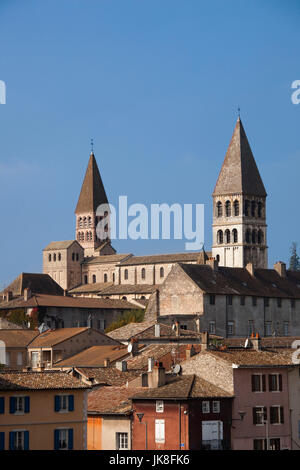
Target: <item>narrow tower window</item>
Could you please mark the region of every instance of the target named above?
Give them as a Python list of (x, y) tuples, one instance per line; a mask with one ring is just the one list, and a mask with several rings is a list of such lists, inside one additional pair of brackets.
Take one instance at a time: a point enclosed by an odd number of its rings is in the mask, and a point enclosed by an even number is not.
[(231, 243), (230, 242), (230, 231), (227, 229), (225, 232), (225, 239), (227, 244)]
[(245, 216), (249, 216), (249, 200), (245, 200), (244, 207), (244, 214)]
[(234, 202), (234, 216), (238, 216), (239, 214), (239, 202), (240, 201), (236, 200)]
[(144, 279), (145, 279), (145, 268), (142, 268), (141, 273), (141, 278)]
[(233, 243), (237, 243), (238, 241), (238, 234), (237, 229), (233, 229), (232, 233), (233, 239)]
[(219, 200), (217, 203), (217, 217), (221, 217), (223, 213), (222, 206), (222, 204)]
[(226, 217), (230, 217), (231, 215), (231, 204), (229, 200), (227, 201), (226, 201), (225, 205), (225, 209)]
[(221, 230), (220, 229), (217, 233), (217, 242), (218, 244), (222, 244), (223, 242), (223, 231)]
[(256, 203), (257, 202), (253, 201), (251, 203), (251, 216), (254, 217), (256, 216)]

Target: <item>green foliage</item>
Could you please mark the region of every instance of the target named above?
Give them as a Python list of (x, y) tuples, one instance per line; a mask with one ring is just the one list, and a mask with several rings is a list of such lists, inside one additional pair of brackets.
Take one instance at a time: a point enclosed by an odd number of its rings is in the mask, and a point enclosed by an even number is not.
[(300, 261), (299, 257), (297, 253), (297, 243), (295, 242), (293, 242), (290, 249), (291, 257), (290, 255), (290, 260), (289, 269), (293, 271), (300, 271)]
[(140, 309), (134, 309), (126, 312), (122, 315), (115, 321), (111, 323), (109, 327), (106, 328), (105, 333), (107, 333), (130, 323), (138, 323), (143, 321), (144, 317), (145, 311)]

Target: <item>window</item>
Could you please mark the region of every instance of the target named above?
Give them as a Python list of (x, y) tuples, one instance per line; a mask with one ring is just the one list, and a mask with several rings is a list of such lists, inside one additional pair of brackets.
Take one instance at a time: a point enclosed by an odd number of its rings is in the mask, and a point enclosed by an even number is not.
[(265, 335), (267, 336), (271, 336), (272, 334), (272, 322), (266, 322), (265, 325)]
[(285, 336), (289, 336), (289, 322), (283, 322), (283, 335)]
[(223, 231), (221, 230), (220, 229), (217, 233), (217, 242), (218, 244), (222, 244), (223, 242)]
[(116, 433), (116, 450), (128, 450), (128, 433)]
[(234, 322), (230, 321), (227, 324), (227, 331), (228, 335), (233, 335), (234, 333)]
[(262, 231), (260, 229), (257, 234), (257, 240), (258, 244), (262, 244), (264, 240), (264, 235)]
[(88, 282), (88, 276), (86, 275), (84, 275), (84, 284), (87, 284)]
[(233, 300), (233, 296), (232, 295), (228, 295), (227, 298), (227, 303), (228, 305), (232, 305)]
[(49, 254), (48, 257), (48, 261), (51, 262), (51, 258), (52, 260), (51, 255), (52, 254)]
[(202, 404), (202, 413), (205, 414), (210, 413), (210, 402), (208, 401), (203, 401)]
[(227, 202), (226, 200), (225, 207), (225, 213), (226, 217), (230, 217), (231, 215), (231, 204), (229, 200)]
[(158, 401), (156, 401), (156, 412), (159, 413), (163, 413), (164, 411), (164, 402), (160, 400)]
[(251, 243), (251, 231), (252, 230), (248, 229), (246, 231), (246, 243)]
[(73, 429), (56, 429), (54, 432), (54, 449), (57, 450), (73, 450)]
[(265, 439), (254, 439), (253, 442), (253, 449), (259, 451), (268, 449), (267, 448), (267, 440)]
[(295, 306), (295, 299), (291, 299), (291, 308), (293, 308), (294, 310)]
[(251, 216), (254, 217), (256, 216), (256, 203), (255, 201), (251, 201)]
[(270, 423), (273, 424), (283, 424), (284, 422), (284, 410), (282, 406), (271, 406), (270, 409)]
[(244, 215), (247, 216), (249, 215), (249, 200), (245, 200), (244, 207)]
[(216, 213), (217, 217), (221, 217), (223, 215), (222, 204), (220, 201), (218, 201), (216, 206), (217, 210)]
[(213, 413), (220, 413), (220, 401), (213, 401)]
[(210, 300), (210, 305), (215, 305), (215, 295), (214, 294), (210, 294), (209, 298)]
[(248, 323), (248, 335), (251, 336), (251, 334), (255, 333), (254, 332), (254, 322), (253, 320), (249, 320)]
[(252, 297), (252, 306), (257, 306), (257, 298), (256, 297)]
[(278, 391), (282, 391), (282, 375), (280, 374), (269, 374), (269, 391), (275, 392)]
[(160, 269), (160, 278), (163, 278), (164, 276), (164, 269), (162, 266)]
[(230, 232), (227, 228), (227, 230), (225, 230), (225, 239), (227, 244), (231, 243), (230, 242)]
[(234, 216), (238, 216), (239, 214), (239, 202), (240, 201), (236, 200), (234, 202)]
[(22, 352), (18, 352), (17, 355), (17, 365), (19, 366), (23, 365), (23, 354)]
[(238, 234), (237, 229), (233, 229), (232, 231), (233, 243), (237, 243), (238, 241)]
[(115, 282), (115, 273), (113, 273), (112, 278), (113, 282)]
[(216, 330), (216, 328), (215, 321), (210, 321), (209, 326), (209, 330), (210, 334), (215, 334)]
[(261, 202), (258, 202), (257, 209), (257, 214), (260, 219), (262, 217), (262, 213), (263, 205)]
[(12, 396), (14, 397), (10, 397), (10, 414), (20, 414), (29, 413), (30, 409), (30, 397), (28, 396)]
[(58, 261), (61, 261), (61, 253), (58, 253)]
[(104, 283), (107, 283), (108, 279), (108, 277), (106, 273), (104, 275)]
[(245, 304), (245, 296), (241, 296), (240, 299), (240, 305), (244, 306)]
[(94, 283), (96, 283), (96, 277), (95, 273), (92, 277), (93, 284)]
[(263, 374), (254, 374), (251, 376), (252, 388), (252, 392), (265, 392), (266, 390), (266, 376)]
[(155, 420), (155, 442), (158, 443), (164, 443), (165, 441), (165, 420)]
[(125, 269), (124, 274), (124, 279), (127, 280), (128, 280), (128, 271), (129, 270)]
[(0, 397), (0, 414), (4, 414), (5, 410), (5, 399), (4, 397)]
[(56, 259), (56, 254), (54, 254), (53, 256), (53, 260), (55, 263)]
[(145, 270), (145, 268), (142, 268), (141, 273), (141, 278), (144, 279), (145, 279), (146, 275)]
[(74, 395), (60, 394), (62, 395), (56, 395), (54, 398), (54, 406), (55, 412), (59, 412), (64, 413), (72, 411), (74, 411)]
[(76, 261), (79, 261), (79, 255), (80, 254), (76, 253)]
[(264, 298), (264, 305), (265, 307), (269, 307), (269, 298), (265, 297), (267, 298)]
[(17, 430), (9, 433), (9, 450), (29, 450), (29, 432), (27, 431), (21, 430)]
[(261, 407), (261, 406), (259, 407), (254, 407), (253, 410), (253, 424), (256, 425), (263, 425), (264, 423), (267, 419), (267, 408), (265, 407)]
[(5, 432), (0, 432), (0, 450), (5, 450)]
[(6, 366), (9, 366), (10, 364), (10, 352), (6, 351), (6, 357), (5, 362)]
[(72, 261), (75, 261), (75, 253), (72, 253)]
[(254, 229), (252, 232), (252, 243), (255, 244), (256, 242), (257, 235), (257, 231)]

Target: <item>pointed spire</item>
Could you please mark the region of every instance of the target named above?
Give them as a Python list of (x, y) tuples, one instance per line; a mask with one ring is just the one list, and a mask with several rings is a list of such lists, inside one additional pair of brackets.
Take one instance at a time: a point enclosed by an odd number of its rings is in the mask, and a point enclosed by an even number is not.
[(101, 204), (108, 203), (108, 201), (104, 187), (93, 151), (91, 152), (88, 165), (82, 186), (80, 194), (76, 208), (75, 213), (96, 212), (97, 207)]
[(237, 121), (237, 122), (217, 181), (213, 194), (214, 196), (219, 195), (242, 194), (265, 197), (266, 195), (266, 191), (264, 186), (253, 155), (244, 129), (239, 115)]

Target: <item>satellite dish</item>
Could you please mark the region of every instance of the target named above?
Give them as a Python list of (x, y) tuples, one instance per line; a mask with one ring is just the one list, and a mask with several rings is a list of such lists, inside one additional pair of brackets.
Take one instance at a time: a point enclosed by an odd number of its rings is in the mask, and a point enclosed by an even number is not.
[(175, 365), (173, 370), (175, 374), (179, 374), (181, 370), (181, 366), (178, 364)]
[(128, 352), (130, 353), (132, 350), (132, 344), (131, 342), (128, 346)]
[(247, 338), (244, 345), (244, 348), (248, 348), (249, 344), (249, 339)]

